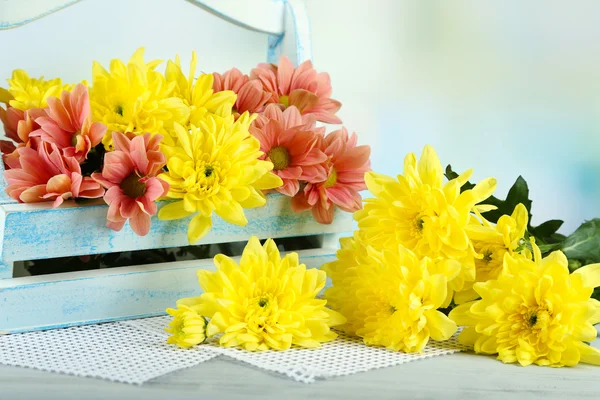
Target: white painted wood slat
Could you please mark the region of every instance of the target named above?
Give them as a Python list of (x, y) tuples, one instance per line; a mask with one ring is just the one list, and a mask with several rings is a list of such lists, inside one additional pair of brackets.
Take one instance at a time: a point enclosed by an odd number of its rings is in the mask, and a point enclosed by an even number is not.
[[(126, 267), (40, 276), (0, 280), (0, 334), (18, 333), (28, 331), (60, 328), (70, 326), (163, 315), (167, 307), (174, 307), (177, 300), (184, 297), (198, 296), (202, 293), (197, 280), (197, 269), (214, 270), (212, 259), (206, 259), (130, 267)], [(317, 268), (335, 257), (335, 249), (314, 249), (299, 251), (300, 261), (310, 267)]]

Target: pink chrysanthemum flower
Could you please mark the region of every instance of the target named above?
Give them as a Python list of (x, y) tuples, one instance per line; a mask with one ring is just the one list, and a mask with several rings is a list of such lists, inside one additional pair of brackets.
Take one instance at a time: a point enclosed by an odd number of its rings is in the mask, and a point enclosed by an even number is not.
[(236, 119), (246, 111), (253, 113), (258, 113), (263, 111), (266, 103), (271, 97), (271, 93), (263, 90), (263, 86), (259, 80), (250, 80), (249, 76), (244, 74), (235, 67), (222, 75), (218, 73), (213, 73), (214, 80), (213, 83), (213, 91), (218, 92), (230, 90), (237, 94), (237, 99), (234, 106), (233, 112)]
[(364, 174), (370, 170), (370, 147), (366, 145), (357, 146), (357, 137), (354, 132), (350, 137), (346, 129), (342, 128), (327, 135), (324, 140), (324, 152), (329, 157), (327, 178), (323, 180), (309, 182), (302, 191), (292, 199), (292, 209), (297, 212), (311, 209), (315, 220), (324, 224), (329, 224), (333, 221), (334, 209), (335, 205), (348, 212), (354, 212), (362, 208), (362, 200), (359, 191), (366, 189)]
[(278, 65), (262, 63), (252, 70), (250, 78), (260, 80), (264, 90), (272, 94), (269, 103), (275, 103), (284, 108), (294, 105), (303, 114), (309, 113), (314, 115), (318, 121), (329, 123), (341, 123), (341, 120), (334, 114), (342, 107), (340, 102), (330, 98), (332, 91), (330, 79), (328, 73), (316, 73), (310, 61), (306, 61), (296, 68), (287, 57), (283, 56), (280, 60)]
[(87, 87), (80, 83), (71, 92), (63, 91), (60, 99), (53, 97), (47, 98), (48, 106), (45, 110), (47, 115), (36, 119), (36, 122), (40, 125), (40, 129), (32, 134), (40, 137), (45, 142), (55, 144), (63, 153), (67, 157), (75, 157), (80, 164), (85, 160), (90, 149), (100, 143), (107, 129), (105, 125), (99, 122), (92, 123), (92, 115)]
[(18, 158), (20, 154), (14, 150), (21, 147), (31, 147), (37, 150), (37, 143), (40, 140), (29, 135), (40, 127), (35, 121), (36, 118), (45, 115), (44, 109), (34, 108), (24, 111), (9, 106), (6, 110), (0, 107), (0, 119), (3, 124), (5, 132), (5, 136), (12, 140), (4, 140), (0, 141), (0, 149), (3, 154), (4, 161), (8, 168), (20, 168)]
[(315, 126), (317, 121), (315, 115), (309, 114), (301, 115), (297, 108), (295, 106), (291, 106), (284, 111), (277, 104), (268, 104), (262, 113), (258, 114), (257, 118), (252, 122), (252, 126), (259, 129), (263, 129), (266, 124), (271, 120), (276, 120), (282, 125), (283, 129), (299, 128), (303, 130), (312, 131), (319, 135), (323, 136), (327, 128)]
[(29, 147), (21, 147), (15, 150), (18, 154), (19, 168), (15, 168), (5, 171), (4, 175), (9, 185), (6, 190), (9, 196), (16, 200), (26, 203), (31, 203), (49, 201), (54, 201), (53, 207), (57, 207), (65, 200), (73, 198), (98, 198), (103, 196), (104, 190), (99, 184), (89, 177), (82, 177), (79, 163), (74, 158), (61, 156), (60, 151), (55, 145), (43, 144), (36, 150)]
[(115, 150), (105, 155), (102, 173), (93, 173), (91, 177), (108, 189), (104, 197), (105, 202), (109, 205), (107, 217), (107, 226), (113, 230), (120, 231), (128, 219), (131, 227), (137, 235), (144, 236), (149, 232), (151, 223), (150, 216), (157, 214), (156, 200), (167, 193), (170, 185), (155, 176), (165, 164), (166, 160), (164, 154), (159, 151), (159, 144), (162, 139), (161, 135), (152, 135), (148, 133), (130, 138), (119, 132), (113, 132), (112, 136)]
[(274, 166), (273, 171), (283, 180), (283, 185), (275, 190), (292, 198), (299, 191), (300, 181), (318, 181), (327, 179), (327, 170), (325, 164), (327, 157), (320, 148), (324, 136), (318, 131), (313, 130), (314, 122), (303, 118), (295, 107), (289, 107), (283, 112), (275, 105), (269, 105), (265, 111), (266, 123), (262, 122), (255, 126), (250, 126), (250, 133), (259, 140), (263, 154), (261, 158), (272, 162)]

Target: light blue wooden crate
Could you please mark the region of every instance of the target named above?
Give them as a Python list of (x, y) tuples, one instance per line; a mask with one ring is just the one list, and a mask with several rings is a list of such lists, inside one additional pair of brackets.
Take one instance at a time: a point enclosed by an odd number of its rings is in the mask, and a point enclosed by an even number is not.
[[(6, 183), (0, 166), (0, 277), (0, 334), (5, 334), (160, 315), (180, 298), (198, 295), (200, 291), (196, 276), (197, 268), (212, 269), (212, 260), (199, 260), (25, 277), (13, 279), (13, 266), (16, 261), (183, 246), (187, 246), (187, 220), (163, 221), (154, 218), (150, 234), (140, 238), (127, 226), (118, 233), (105, 227), (107, 207), (101, 201), (83, 206), (68, 202), (56, 210), (49, 204), (17, 204), (5, 194)], [(279, 238), (309, 235), (323, 235), (319, 248), (299, 251), (301, 260), (310, 267), (318, 267), (334, 258), (338, 235), (352, 230), (352, 215), (337, 210), (333, 225), (316, 224), (309, 212), (297, 214), (290, 209), (290, 198), (277, 194), (269, 194), (266, 207), (247, 210), (248, 226), (242, 227), (228, 224), (215, 215), (213, 230), (198, 244), (207, 244), (246, 241), (253, 235), (263, 238)], [(283, 52), (297, 63), (310, 59), (309, 25), (304, 4), (299, 0), (257, 0), (251, 1), (213, 0), (189, 1), (221, 17), (249, 29), (257, 30), (268, 34), (268, 62), (276, 62)], [(64, 0), (5, 0), (0, 3), (0, 29), (16, 28), (77, 2)]]

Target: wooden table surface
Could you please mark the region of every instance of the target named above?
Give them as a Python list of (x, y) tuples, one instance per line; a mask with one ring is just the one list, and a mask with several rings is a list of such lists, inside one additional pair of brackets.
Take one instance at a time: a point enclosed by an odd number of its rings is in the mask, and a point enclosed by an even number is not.
[[(136, 386), (88, 378), (83, 378), (23, 368), (0, 366), (0, 400), (68, 399), (89, 400), (97, 399), (108, 400), (134, 399), (153, 400), (202, 399), (261, 399), (275, 398), (283, 400), (320, 398), (367, 399), (506, 399), (510, 398), (519, 399), (537, 398), (566, 400), (584, 398), (597, 399), (600, 395), (600, 367), (581, 364), (573, 368), (522, 367), (515, 365), (506, 365), (491, 357), (462, 353), (457, 353), (348, 376), (321, 380), (311, 384), (304, 384), (222, 357), (154, 379), (141, 386)], [(600, 348), (600, 340), (596, 340), (593, 345)]]

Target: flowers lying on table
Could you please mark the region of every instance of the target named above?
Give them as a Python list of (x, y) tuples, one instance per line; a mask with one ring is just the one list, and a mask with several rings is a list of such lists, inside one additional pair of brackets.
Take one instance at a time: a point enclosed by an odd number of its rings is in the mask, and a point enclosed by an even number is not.
[(256, 237), (252, 237), (246, 246), (239, 262), (220, 254), (214, 258), (216, 271), (198, 270), (198, 279), (204, 292), (200, 297), (180, 299), (177, 310), (169, 309), (168, 313), (175, 317), (167, 331), (172, 335), (167, 342), (186, 348), (203, 342), (205, 338), (219, 336), (219, 345), (226, 347), (241, 347), (247, 350), (289, 349), (292, 345), (311, 348), (319, 347), (321, 343), (333, 340), (338, 336), (330, 328), (344, 323), (346, 319), (337, 312), (325, 307), (326, 301), (314, 298), (324, 288), (326, 281), (326, 272), (316, 269), (307, 269), (305, 265), (300, 263), (297, 253), (289, 253), (282, 258), (273, 240), (269, 239), (262, 246)]
[[(107, 227), (120, 231), (127, 221), (137, 235), (146, 235), (150, 230), (151, 216), (158, 214), (159, 219), (169, 220), (190, 217), (188, 238), (194, 244), (211, 230), (213, 212), (229, 223), (243, 225), (248, 223), (243, 209), (265, 206), (265, 192), (273, 189), (292, 198), (292, 209), (298, 212), (310, 209), (318, 222), (328, 224), (333, 221), (335, 207), (351, 213), (362, 207), (359, 191), (365, 189), (364, 172), (369, 170), (370, 147), (358, 146), (356, 134), (349, 135), (345, 128), (327, 134), (324, 126), (317, 127), (317, 122), (342, 123), (336, 114), (342, 104), (331, 98), (331, 85), (328, 73), (318, 73), (308, 60), (296, 68), (283, 56), (278, 65), (260, 64), (247, 76), (235, 68), (222, 74), (196, 74), (197, 58), (193, 52), (188, 76), (183, 74), (179, 57), (167, 62), (164, 74), (157, 70), (161, 60), (144, 61), (144, 48), (139, 48), (127, 63), (113, 59), (108, 70), (97, 62), (93, 63), (91, 84), (64, 85), (60, 79), (33, 79), (23, 70), (14, 70), (8, 89), (0, 89), (0, 102), (7, 104), (0, 112), (7, 139), (0, 142), (8, 185), (7, 194), (15, 200), (28, 203), (50, 201), (57, 207), (65, 200), (103, 197), (108, 206)], [(159, 200), (176, 200), (161, 207)]]
[[(446, 340), (456, 332), (458, 325), (466, 325), (458, 340), (473, 346), (477, 353), (496, 354), (501, 361), (555, 366), (572, 365), (582, 362), (600, 365), (600, 351), (586, 344), (596, 338), (595, 324), (600, 322), (600, 301), (590, 298), (595, 288), (600, 286), (600, 264), (590, 264), (600, 261), (600, 220), (589, 221), (567, 239), (555, 233), (561, 223), (551, 221), (534, 228), (529, 224), (531, 204), (524, 180), (520, 177), (505, 201), (492, 197), (497, 182), (489, 177), (475, 185), (468, 182), (471, 170), (458, 176), (448, 167), (446, 171), (448, 182), (444, 184), (442, 166), (432, 147), (426, 146), (419, 161), (412, 153), (405, 158), (404, 173), (396, 179), (371, 172), (366, 174), (366, 183), (374, 197), (365, 200), (365, 208), (355, 213), (359, 228), (352, 237), (341, 239), (337, 259), (323, 267), (334, 285), (324, 292), (328, 304), (348, 319), (339, 329), (362, 338), (366, 345), (384, 346), (392, 350), (409, 352), (423, 350), (429, 339)], [(578, 260), (566, 260), (569, 254), (588, 261), (586, 267)], [(447, 317), (444, 313), (456, 305)]]

